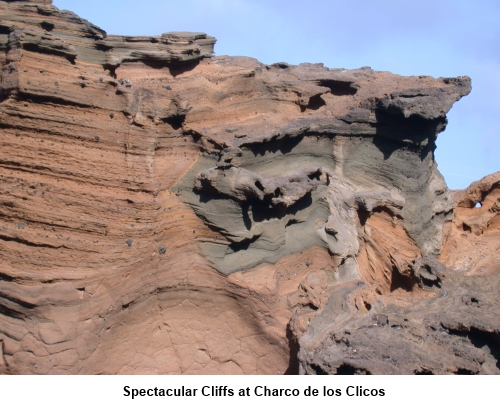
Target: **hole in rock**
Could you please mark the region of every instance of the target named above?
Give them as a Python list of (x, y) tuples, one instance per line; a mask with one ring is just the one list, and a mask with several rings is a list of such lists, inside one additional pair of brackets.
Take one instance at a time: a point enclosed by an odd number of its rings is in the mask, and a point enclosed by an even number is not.
[(317, 81), (318, 86), (325, 87), (329, 88), (333, 95), (340, 96), (353, 95), (357, 93), (357, 89), (351, 86), (353, 82), (346, 82), (328, 79), (324, 79)]
[[(108, 64), (104, 64), (103, 67), (104, 70), (108, 70), (111, 77), (115, 79), (117, 78), (116, 72), (117, 66)], [(110, 49), (112, 49), (111, 47)]]
[(282, 139), (278, 139), (272, 138), (267, 141), (258, 143), (250, 144), (247, 146), (255, 156), (259, 155), (264, 156), (268, 153), (275, 153), (279, 151), (283, 155), (291, 152), (302, 140), (304, 136), (298, 136), (296, 137), (289, 137)]
[(191, 131), (190, 133), (189, 131), (189, 136), (190, 134), (192, 138), (195, 143), (199, 141), (202, 137), (202, 135), (198, 133)]
[(463, 331), (459, 330), (449, 329), (449, 334), (466, 338), (477, 348), (481, 349), (487, 352), (496, 359), (496, 366), (500, 371), (500, 335), (494, 332), (490, 332), (484, 331), (474, 327), (471, 327), (470, 330)]
[(368, 370), (354, 367), (351, 365), (345, 363), (338, 367), (335, 374), (340, 375), (371, 375), (371, 374)]
[(435, 287), (441, 288), (440, 279), (438, 278), (435, 280), (430, 279), (425, 276), (426, 275), (430, 276), (433, 275), (432, 270), (429, 266), (425, 266), (425, 273), (422, 274), (421, 280), (424, 285), (425, 286), (430, 288)]
[(369, 211), (363, 209), (359, 209), (357, 212), (361, 227), (362, 225), (363, 227), (366, 223), (371, 214)]
[(289, 65), (287, 63), (283, 62), (277, 62), (279, 63), (275, 63), (270, 66), (272, 66), (279, 69), (288, 69)]
[(468, 232), (470, 233), (471, 231), (471, 227), (468, 225), (464, 223), (463, 222), (462, 227), (464, 232)]
[(275, 207), (270, 207), (268, 201), (261, 202), (257, 201), (252, 204), (252, 208), (253, 220), (256, 222), (261, 222), (268, 221), (272, 219), (281, 219), (286, 215), (290, 215), (295, 216), (298, 212), (311, 206), (313, 201), (310, 191), (294, 204), (288, 208), (279, 206)]
[(481, 208), (482, 206), (481, 202), (477, 202), (475, 206), (475, 208)]
[(0, 273), (0, 281), (5, 281), (10, 282), (14, 281), (14, 278), (6, 274), (2, 273)]
[(319, 366), (315, 364), (311, 364), (310, 366), (312, 370), (313, 370), (316, 375), (327, 375), (327, 373)]
[(477, 374), (469, 370), (463, 368), (459, 368), (455, 373), (455, 375), (474, 375)]
[(286, 337), (288, 341), (289, 349), (289, 364), (287, 369), (284, 374), (287, 375), (298, 375), (299, 371), (299, 365), (298, 354), (300, 347), (293, 333), (290, 328), (290, 326), (288, 323), (286, 331)]
[[(193, 61), (185, 62), (181, 64), (169, 66), (169, 71), (171, 75), (175, 77), (182, 74), (190, 71), (194, 69), (198, 66), (199, 62), (199, 60), (195, 60), (197, 61)], [(158, 63), (158, 68), (161, 68), (160, 69), (164, 67), (164, 63)], [(147, 65), (149, 64), (145, 62), (143, 62)], [(151, 67), (155, 67), (153, 66), (151, 65)]]
[(305, 112), (307, 109), (316, 110), (320, 109), (322, 107), (326, 106), (326, 103), (321, 96), (322, 95), (313, 95), (309, 100), (309, 102), (307, 106), (300, 106), (301, 110), (301, 112)]
[(318, 181), (320, 180), (321, 172), (322, 171), (318, 170), (317, 171), (308, 175), (308, 178), (311, 180), (318, 180)]
[(162, 120), (170, 125), (171, 125), (172, 129), (177, 130), (181, 128), (185, 120), (185, 115), (177, 115), (170, 117), (169, 117)]
[(49, 22), (45, 22), (45, 21), (40, 23), (41, 28), (47, 31), (52, 31), (54, 28), (54, 24)]
[(394, 266), (392, 273), (391, 283), (390, 287), (390, 291), (392, 292), (398, 289), (401, 289), (407, 292), (411, 292), (413, 289), (415, 282), (415, 281), (411, 279), (400, 274), (398, 270)]

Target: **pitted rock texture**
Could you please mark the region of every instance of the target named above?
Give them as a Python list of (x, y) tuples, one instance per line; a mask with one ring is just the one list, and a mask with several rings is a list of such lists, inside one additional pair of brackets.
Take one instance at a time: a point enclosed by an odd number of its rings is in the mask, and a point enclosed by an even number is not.
[(306, 332), (300, 331), (299, 354), (301, 372), (312, 374), (500, 374), (500, 257), (500, 226), (498, 205), (500, 201), (500, 171), (474, 183), (466, 190), (455, 192), (456, 208), (453, 222), (447, 223), (441, 261), (431, 257), (416, 259), (412, 274), (419, 279), (418, 283), (427, 296), (405, 300), (386, 294), (376, 296), (364, 281), (343, 285), (330, 296), (322, 312), (311, 321)]
[[(497, 372), (489, 339), (499, 334), (494, 316), (481, 309), (496, 302), (493, 284), (482, 290), (482, 279), (470, 273), (470, 284), (459, 282), (452, 271), (465, 232), (470, 243), (478, 243), (498, 229), (494, 205), (475, 212), (464, 197), (453, 220), (454, 200), (436, 166), (434, 154), (436, 135), (445, 129), (448, 109), (471, 89), (469, 78), (405, 77), (364, 68), (355, 70), (329, 69), (320, 64), (264, 64), (247, 57), (212, 57), (215, 39), (200, 33), (170, 33), (155, 37), (114, 37), (70, 12), (59, 10), (48, 1), (0, 1), (0, 132), (0, 365), (2, 372), (16, 374), (82, 373), (263, 374), (363, 371), (374, 373), (407, 372)], [(419, 338), (437, 350), (453, 341), (465, 351), (458, 361), (447, 350), (439, 367), (430, 349), (405, 360), (405, 366), (345, 362), (346, 335), (376, 352), (367, 331), (406, 330), (401, 317), (422, 337), (413, 339), (413, 332), (398, 343), (403, 355)], [(453, 311), (461, 301), (469, 311), (460, 325)], [(472, 334), (490, 333), (484, 346), (476, 348)], [(498, 188), (494, 181), (477, 195), (483, 201)], [(426, 316), (433, 334), (411, 316)], [(450, 310), (446, 319), (433, 309), (442, 305)], [(381, 324), (378, 329), (362, 327), (371, 323)]]

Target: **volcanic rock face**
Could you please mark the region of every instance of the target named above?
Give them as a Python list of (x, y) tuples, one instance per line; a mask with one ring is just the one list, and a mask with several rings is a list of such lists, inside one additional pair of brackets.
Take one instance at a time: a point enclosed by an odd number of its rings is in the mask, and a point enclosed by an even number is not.
[(300, 340), (300, 357), (302, 372), (319, 374), (500, 374), (500, 217), (498, 208), (500, 201), (500, 171), (470, 185), (468, 189), (455, 193), (456, 205), (454, 221), (446, 224), (445, 237), (441, 258), (446, 267), (434, 258), (416, 259), (413, 270), (415, 276), (420, 275), (422, 289), (430, 294), (426, 297), (407, 300), (388, 295), (374, 296), (371, 289), (364, 283), (341, 286), (331, 295), (322, 312), (312, 320), (307, 331)]
[[(485, 180), (458, 198), (457, 216), (453, 219), (454, 200), (436, 166), (433, 153), (437, 134), (445, 129), (447, 111), (470, 90), (470, 78), (403, 77), (366, 68), (355, 70), (329, 69), (320, 64), (263, 64), (251, 58), (212, 57), (215, 39), (202, 33), (169, 33), (156, 37), (114, 37), (70, 12), (59, 10), (48, 1), (0, 1), (0, 132), (0, 365), (6, 373), (331, 373), (352, 372), (375, 373), (498, 373), (498, 315), (483, 308), (498, 308), (497, 253), (491, 253), (498, 230), (498, 180)], [(463, 246), (471, 247), (483, 242), (485, 255), (467, 256)], [(474, 206), (477, 201), (485, 202), (479, 212)]]

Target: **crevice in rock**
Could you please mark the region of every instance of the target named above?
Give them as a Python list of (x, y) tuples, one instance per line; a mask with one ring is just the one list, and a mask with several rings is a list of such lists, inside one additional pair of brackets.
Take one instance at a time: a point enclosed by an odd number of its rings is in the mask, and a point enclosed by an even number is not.
[(21, 320), (24, 319), (24, 314), (18, 311), (16, 311), (4, 305), (0, 304), (0, 314), (7, 316), (7, 317), (19, 319)]
[[(96, 49), (100, 51), (106, 52), (110, 51), (114, 49), (114, 47), (105, 43), (98, 43), (96, 44), (95, 45)], [(113, 66), (111, 65), (106, 65), (106, 64), (102, 66), (106, 69), (105, 65), (106, 66)], [(113, 67), (116, 68), (116, 67), (117, 66)]]
[[(33, 103), (46, 105), (48, 104), (66, 106), (78, 107), (88, 109), (86, 108), (92, 107), (92, 104), (79, 103), (75, 101), (71, 101), (67, 99), (61, 97), (48, 95), (47, 92), (43, 95), (36, 94), (24, 92), (21, 92), (20, 95), (23, 96), (18, 98), (26, 99)], [(18, 115), (22, 116), (21, 114)]]
[(27, 246), (39, 248), (45, 248), (58, 249), (61, 247), (59, 246), (55, 246), (48, 244), (39, 243), (31, 242), (27, 240), (17, 237), (9, 237), (2, 235), (0, 235), (0, 240), (2, 240), (8, 242), (13, 242), (21, 244)]
[(14, 282), (12, 281), (16, 280), (12, 277), (6, 274), (2, 273), (0, 273), (0, 281)]
[(454, 329), (443, 325), (440, 327), (447, 329), (449, 334), (465, 338), (474, 346), (487, 352), (493, 356), (496, 361), (496, 366), (500, 371), (500, 335), (495, 332), (489, 332), (479, 329), (475, 327), (466, 328), (463, 330)]
[(323, 370), (319, 365), (313, 363), (309, 365), (311, 370), (313, 371), (315, 375), (328, 375), (328, 373)]
[(63, 57), (69, 61), (70, 63), (74, 65), (76, 60), (76, 55), (71, 54), (67, 54), (69, 53), (65, 51), (58, 51), (57, 49), (45, 47), (46, 48), (40, 49), (39, 45), (32, 43), (23, 43), (22, 45), (23, 49), (30, 52), (47, 54), (56, 56)]
[(233, 252), (234, 253), (238, 252), (242, 250), (247, 250), (252, 243), (259, 239), (260, 235), (254, 235), (252, 238), (243, 240), (244, 241), (237, 242), (233, 242), (228, 246)]
[(357, 212), (360, 223), (361, 226), (365, 226), (365, 225), (371, 214), (371, 212), (363, 209), (358, 209)]
[(287, 223), (285, 226), (285, 227), (289, 227), (289, 226), (301, 223), (303, 221), (300, 221), (295, 218), (291, 218)]
[(0, 299), (5, 299), (3, 300), (9, 301), (22, 307), (29, 310), (36, 308), (37, 306), (33, 304), (27, 302), (20, 299), (11, 297), (6, 295), (1, 292), (0, 293)]
[(0, 90), (0, 104), (4, 102), (9, 99), (12, 93), (8, 92), (7, 94), (7, 92), (3, 93)]
[(298, 375), (299, 371), (299, 363), (298, 354), (300, 346), (295, 336), (291, 330), (289, 323), (286, 330), (286, 337), (288, 341), (289, 351), (289, 364), (287, 369), (284, 374), (287, 375)]
[(264, 156), (268, 153), (275, 153), (279, 152), (283, 154), (290, 153), (294, 148), (300, 144), (304, 136), (302, 135), (295, 137), (288, 137), (281, 139), (272, 139), (257, 143), (246, 144), (245, 148), (249, 149), (255, 156), (259, 155)]
[(245, 226), (248, 231), (251, 230), (252, 224), (252, 222), (249, 216), (249, 205), (246, 203), (242, 203), (241, 206), (243, 217), (243, 221)]

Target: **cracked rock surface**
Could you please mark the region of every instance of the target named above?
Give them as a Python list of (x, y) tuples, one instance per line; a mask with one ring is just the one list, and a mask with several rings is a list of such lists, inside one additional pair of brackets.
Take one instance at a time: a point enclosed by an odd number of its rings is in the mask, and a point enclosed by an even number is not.
[(437, 135), (445, 129), (449, 108), (471, 90), (470, 78), (405, 77), (367, 69), (331, 69), (319, 64), (263, 64), (253, 58), (213, 56), (214, 38), (202, 33), (172, 32), (153, 37), (112, 36), (71, 12), (58, 10), (50, 1), (0, 1), (0, 372), (15, 374), (147, 374), (417, 373), (498, 374), (498, 289), (499, 181), (497, 172), (459, 193), (449, 191), (433, 157)]

